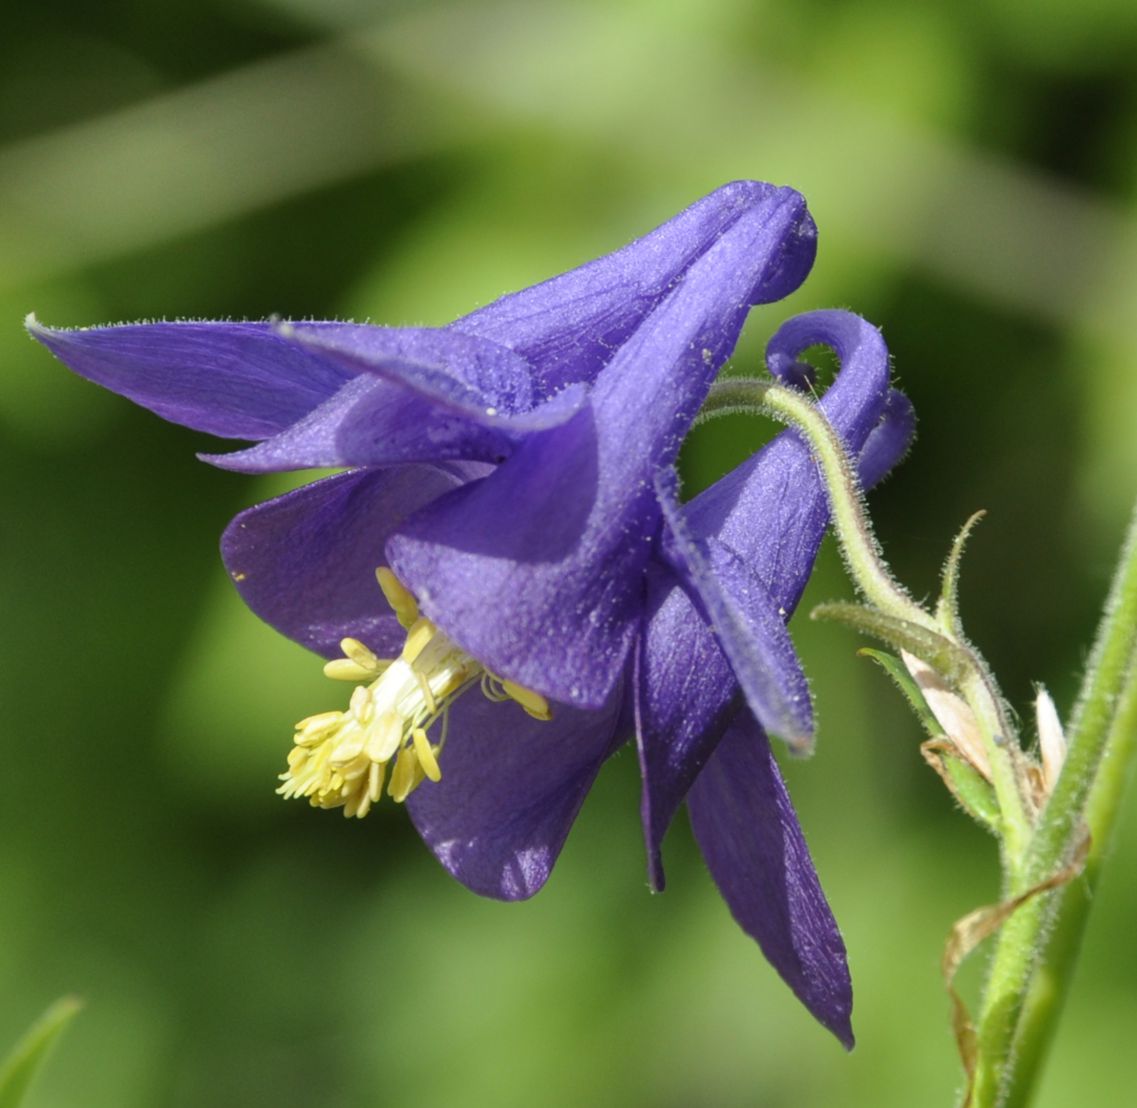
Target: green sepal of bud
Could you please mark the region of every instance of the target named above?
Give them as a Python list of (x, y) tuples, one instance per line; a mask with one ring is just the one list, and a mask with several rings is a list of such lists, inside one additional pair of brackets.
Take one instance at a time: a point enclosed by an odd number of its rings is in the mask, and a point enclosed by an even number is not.
[(1000, 811), (994, 788), (970, 763), (960, 756), (954, 745), (945, 738), (928, 740), (920, 746), (921, 752), (925, 760), (938, 774), (963, 810), (988, 831), (997, 837), (1001, 835), (1001, 820)]
[(857, 654), (872, 660), (883, 669), (906, 699), (927, 734), (933, 739), (943, 737), (943, 728), (935, 718), (921, 690), (900, 659), (889, 653), (872, 648), (866, 647), (858, 650)]
[(987, 513), (981, 510), (974, 513), (965, 523), (956, 536), (942, 573), (941, 593), (936, 610), (936, 618), (943, 626), (958, 638), (964, 638), (959, 612), (958, 591), (961, 561), (966, 543), (976, 525)]
[(51, 1047), (82, 1005), (75, 997), (64, 997), (52, 1004), (40, 1018), (24, 1035), (0, 1065), (0, 1108), (18, 1108)]
[(819, 605), (810, 612), (810, 619), (825, 619), (843, 623), (884, 642), (895, 649), (905, 650), (924, 661), (941, 675), (949, 684), (957, 685), (971, 668), (971, 660), (965, 650), (942, 635), (916, 623), (865, 606), (847, 602), (832, 602)]

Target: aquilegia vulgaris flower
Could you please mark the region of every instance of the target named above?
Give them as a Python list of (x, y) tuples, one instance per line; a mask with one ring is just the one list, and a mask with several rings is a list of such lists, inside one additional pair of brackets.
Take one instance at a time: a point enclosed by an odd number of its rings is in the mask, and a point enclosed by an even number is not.
[[(762, 729), (802, 747), (813, 733), (809, 691), (783, 623), (800, 595), (827, 519), (823, 491), (803, 444), (785, 435), (693, 502), (680, 507), (671, 466), (751, 306), (783, 298), (801, 283), (813, 262), (816, 231), (802, 198), (791, 189), (737, 181), (621, 250), (434, 330), (327, 323), (160, 323), (62, 331), (30, 323), (31, 332), (71, 368), (178, 423), (257, 445), (206, 460), (245, 473), (329, 466), (348, 470), (240, 513), (221, 540), (226, 565), (248, 605), (275, 628), (327, 658), (327, 673), (357, 683), (348, 707), (301, 721), (280, 792), (362, 817), (384, 792), (405, 804), (423, 838), (452, 875), (479, 893), (506, 899), (529, 897), (543, 885), (601, 763), (636, 729), (644, 778), (644, 815), (653, 883), (661, 888), (660, 839), (688, 792), (694, 826), (712, 873), (736, 916), (811, 1010), (848, 1044), (850, 996), (843, 949)], [(844, 366), (823, 404), (872, 480), (900, 456), (911, 426), (904, 405), (888, 389), (887, 356), (876, 330), (844, 312), (791, 320), (770, 345), (770, 369), (800, 381), (796, 357), (808, 344), (830, 343)]]

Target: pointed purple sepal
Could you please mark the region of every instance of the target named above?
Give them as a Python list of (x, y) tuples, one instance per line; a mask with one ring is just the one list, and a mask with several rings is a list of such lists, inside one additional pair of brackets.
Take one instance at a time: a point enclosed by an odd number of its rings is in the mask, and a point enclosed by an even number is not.
[(337, 392), (354, 374), (349, 368), (282, 340), (272, 323), (189, 322), (132, 324), (69, 330), (46, 329), (29, 317), (28, 330), (72, 370), (175, 423), (227, 438), (261, 439), (282, 431)]
[(475, 686), (452, 705), (445, 748), (440, 757), (441, 781), (422, 783), (406, 802), (418, 832), (449, 873), (476, 893), (504, 900), (521, 900), (534, 895), (546, 882), (577, 814), (604, 760), (611, 754), (619, 697), (597, 712), (585, 712), (554, 703), (550, 722), (534, 720), (513, 702), (491, 703)]
[(852, 990), (843, 940), (822, 890), (795, 813), (764, 733), (744, 712), (727, 731), (690, 791), (689, 804), (692, 827), (707, 865), (731, 913), (810, 1012), (850, 1050), (855, 1042), (851, 1025)]
[(656, 487), (666, 526), (662, 551), (698, 602), (717, 638), (750, 708), (760, 724), (800, 750), (808, 750), (812, 740), (813, 724), (808, 684), (785, 625), (788, 615), (762, 582), (738, 556), (712, 538), (698, 540), (688, 529), (675, 493), (676, 478), (673, 472), (657, 476)]

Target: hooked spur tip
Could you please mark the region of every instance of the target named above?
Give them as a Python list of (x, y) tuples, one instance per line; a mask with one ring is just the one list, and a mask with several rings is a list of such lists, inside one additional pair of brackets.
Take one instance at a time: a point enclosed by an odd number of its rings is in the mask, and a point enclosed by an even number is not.
[(805, 759), (814, 755), (816, 748), (816, 736), (812, 733), (789, 733), (781, 737), (786, 744), (791, 755), (795, 758)]

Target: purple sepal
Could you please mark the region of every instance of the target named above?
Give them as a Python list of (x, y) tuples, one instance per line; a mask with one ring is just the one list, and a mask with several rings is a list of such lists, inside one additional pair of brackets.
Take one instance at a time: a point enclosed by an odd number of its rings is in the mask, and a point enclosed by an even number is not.
[(787, 614), (763, 583), (736, 554), (712, 538), (699, 540), (688, 530), (675, 491), (676, 478), (673, 471), (657, 475), (656, 489), (666, 525), (661, 553), (679, 575), (714, 630), (750, 708), (761, 725), (799, 749), (808, 749), (812, 739), (813, 723), (808, 684), (785, 625)]
[(427, 328), (401, 328), (345, 323), (334, 326), (299, 322), (280, 322), (276, 328), (282, 339), (340, 364), (351, 373), (366, 372), (415, 389), (440, 403), (452, 405), (456, 410), (479, 414), (489, 407), (505, 414), (528, 411), (545, 395), (535, 390), (530, 366), (526, 359), (500, 344), (449, 329)]
[(29, 319), (28, 330), (73, 371), (128, 398), (168, 420), (222, 437), (260, 439), (282, 431), (334, 394), (355, 374), (348, 368), (282, 339), (272, 323), (195, 322), (132, 324), (69, 330), (48, 329)]
[(437, 405), (416, 392), (364, 374), (348, 382), (337, 393), (293, 425), (250, 448), (225, 454), (198, 454), (200, 459), (225, 470), (249, 473), (266, 473), (318, 467), (374, 467), (416, 462), (435, 462), (458, 458), (497, 462), (510, 454), (511, 442), (500, 432)]
[(534, 895), (546, 882), (576, 816), (600, 768), (613, 749), (613, 736), (620, 696), (615, 696), (601, 711), (587, 712), (554, 703), (552, 721), (534, 721), (515, 704), (493, 704), (473, 688), (453, 703), (448, 731), (452, 737), (441, 756), (442, 780), (422, 783), (406, 802), (418, 832), (449, 873), (476, 893), (504, 900), (520, 900)]
[(649, 885), (656, 892), (666, 887), (661, 852), (663, 838), (689, 789), (718, 742), (724, 727), (737, 709), (741, 695), (729, 665), (713, 633), (672, 571), (659, 563), (649, 566), (645, 624), (637, 646), (634, 676), (634, 722), (642, 779), (641, 816), (647, 853)]
[(759, 945), (768, 960), (811, 1013), (849, 1049), (855, 1044), (851, 1025), (852, 991), (843, 940), (823, 893), (798, 821), (764, 733), (744, 712), (730, 725), (688, 795), (692, 828), (712, 876), (736, 921)]
[(564, 423), (585, 402), (584, 386), (572, 386), (549, 398), (535, 398), (528, 364), (521, 357), (498, 345), (446, 330), (398, 329), (356, 325), (281, 324), (278, 332), (285, 340), (358, 374), (335, 394), (292, 426), (251, 448), (230, 454), (200, 456), (218, 467), (245, 472), (268, 472), (322, 466), (374, 466), (461, 458), (499, 464), (512, 453), (514, 443), (525, 434)]

